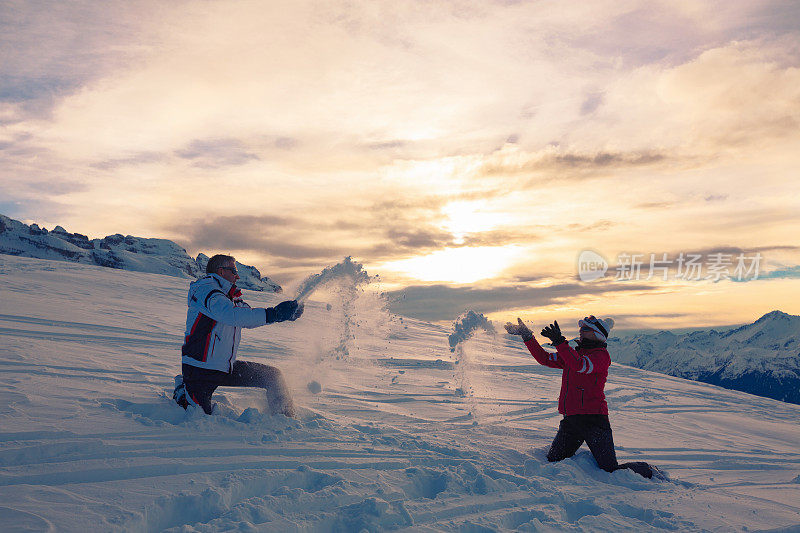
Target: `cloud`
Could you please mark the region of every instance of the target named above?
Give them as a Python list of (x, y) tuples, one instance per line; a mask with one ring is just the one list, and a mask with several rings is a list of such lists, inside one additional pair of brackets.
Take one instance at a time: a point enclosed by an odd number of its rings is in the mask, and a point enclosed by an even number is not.
[[(41, 226), (49, 225), (51, 227), (57, 225), (59, 220), (69, 215), (74, 211), (71, 206), (55, 201), (32, 198), (23, 200), (7, 201), (0, 201), (0, 213), (14, 219), (22, 221), (28, 224), (33, 223), (37, 223)], [(0, 186), (0, 197), (4, 197), (4, 192)], [(44, 213), (48, 214), (45, 216), (41, 215)]]
[(800, 265), (795, 265), (793, 266), (780, 268), (764, 273), (760, 273), (758, 279), (800, 279)]
[(548, 286), (510, 285), (487, 288), (440, 285), (422, 286), (409, 286), (404, 289), (388, 293), (391, 300), (390, 309), (399, 314), (425, 320), (440, 321), (453, 319), (465, 310), (470, 309), (482, 313), (492, 313), (545, 306), (589, 295), (598, 296), (618, 292), (637, 292), (658, 290), (656, 287), (642, 284), (624, 284), (604, 283), (595, 285), (576, 283), (560, 283)]
[(434, 228), (428, 229), (422, 229), (412, 228), (400, 229), (393, 227), (386, 228), (386, 238), (394, 245), (408, 249), (437, 249), (452, 245), (454, 238), (451, 233), (439, 230)]
[(698, 120), (696, 125), (702, 128), (698, 133), (711, 136), (724, 146), (740, 146), (758, 138), (773, 138), (796, 134), (800, 117), (797, 103), (800, 98), (800, 69), (782, 64), (788, 61), (786, 48), (779, 42), (767, 47), (760, 42), (740, 42), (705, 51), (693, 61), (665, 73), (662, 79), (664, 95), (682, 111), (688, 113), (701, 113), (702, 123)]
[(399, 148), (403, 148), (409, 145), (408, 141), (402, 140), (390, 140), (386, 141), (383, 141), (368, 143), (364, 146), (371, 150), (394, 150)]
[(580, 112), (581, 115), (588, 115), (594, 112), (603, 102), (603, 93), (590, 93), (581, 105)]
[(20, 202), (16, 201), (14, 202), (10, 202), (0, 201), (0, 214), (13, 218), (18, 216), (17, 214), (20, 208)]
[[(618, 256), (612, 259), (621, 262), (610, 264), (604, 279), (620, 278), (616, 283), (628, 283), (647, 279), (651, 274), (655, 280), (666, 278), (673, 281), (679, 273), (690, 281), (699, 281), (705, 279), (715, 279), (717, 270), (732, 281), (750, 281), (755, 279), (784, 278), (794, 277), (794, 268), (774, 270), (774, 276), (763, 272), (770, 258), (770, 252), (786, 252), (795, 253), (800, 252), (800, 246), (790, 245), (775, 245), (757, 246), (745, 248), (736, 246), (722, 245), (721, 246), (665, 252), (661, 251), (642, 252), (629, 250), (624, 252), (625, 258)], [(757, 269), (758, 277), (754, 277)]]
[(69, 166), (62, 160), (54, 156), (51, 150), (36, 144), (31, 135), (18, 133), (9, 137), (7, 140), (0, 142), (0, 165), (4, 170), (3, 180), (0, 184), (0, 191), (3, 197), (17, 199), (31, 206), (30, 200), (37, 200), (36, 204), (41, 207), (46, 200), (53, 197), (89, 190), (88, 184), (78, 178), (72, 177), (69, 173)]
[(148, 151), (150, 152), (141, 152), (125, 157), (118, 158), (92, 163), (92, 167), (104, 170), (113, 170), (122, 167), (146, 165), (147, 164), (164, 162), (168, 159), (168, 155), (163, 153)]
[(111, 0), (107, 2), (78, 1), (66, 3), (43, 1), (9, 0), (0, 3), (0, 48), (4, 51), (0, 74), (0, 101), (19, 104), (17, 108), (24, 116), (40, 118), (47, 117), (60, 98), (79, 90), (87, 84), (104, 76), (111, 70), (131, 63), (145, 51), (135, 43), (143, 36), (143, 29), (155, 14), (155, 2), (138, 2), (134, 4), (120, 0)]
[[(634, 168), (644, 168), (671, 163), (676, 156), (652, 150), (621, 152), (598, 151), (592, 152), (576, 152), (553, 146), (534, 152), (523, 152), (514, 147), (507, 147), (489, 156), (478, 173), (482, 176), (505, 176), (521, 174), (532, 175), (549, 180), (579, 180), (601, 175), (614, 176), (610, 171)], [(541, 183), (540, 179), (534, 183)]]
[(711, 195), (705, 196), (704, 199), (707, 202), (716, 202), (723, 201), (727, 199), (729, 195), (727, 194), (713, 194)]
[(4, 172), (0, 195), (7, 206), (21, 205), (26, 217), (52, 220), (55, 211), (68, 217), (60, 223), (100, 234), (123, 232), (170, 237), (197, 251), (231, 250), (266, 264), (281, 275), (299, 275), (352, 254), (368, 264), (422, 256), (447, 248), (520, 244), (531, 272), (572, 275), (571, 250), (601, 238), (615, 247), (648, 249), (655, 240), (672, 249), (735, 242), (742, 246), (789, 242), (798, 225), (790, 177), (797, 166), (800, 88), (797, 2), (617, 2), (544, 4), (533, 2), (474, 3), (435, 1), (416, 4), (378, 0), (372, 3), (298, 1), (285, 4), (248, 2), (78, 2), (65, 3), (12, 1), (0, 3), (0, 66), (0, 161)]
[[(773, 233), (775, 229), (796, 227), (800, 221), (800, 211), (790, 203), (785, 202), (791, 197), (791, 193), (786, 193), (790, 195), (784, 198), (776, 197), (767, 205), (759, 205), (755, 202), (719, 211), (706, 213), (702, 221), (703, 229), (719, 235), (718, 239), (732, 239), (730, 232), (734, 230), (741, 231), (758, 231), (761, 240)], [(717, 204), (725, 205), (729, 202), (705, 202), (712, 205)], [(777, 237), (782, 232), (775, 232)]]
[(339, 247), (314, 244), (300, 244), (297, 239), (290, 239), (291, 234), (296, 234), (301, 228), (287, 226), (286, 221), (277, 217), (230, 217), (203, 222), (199, 221), (194, 225), (181, 227), (180, 231), (187, 234), (186, 244), (192, 250), (213, 250), (238, 252), (243, 251), (257, 252), (264, 256), (277, 259), (291, 259), (324, 261), (329, 258), (338, 257), (343, 253)]
[(666, 209), (675, 206), (676, 202), (659, 201), (655, 202), (646, 202), (634, 205), (634, 207), (638, 209), (653, 210), (657, 210)]
[(241, 140), (232, 138), (221, 138), (219, 139), (199, 139), (191, 141), (186, 148), (174, 151), (176, 156), (189, 160), (196, 166), (209, 169), (241, 165), (260, 158), (249, 150)]
[(457, 236), (441, 227), (441, 203), (435, 198), (429, 197), (407, 202), (391, 201), (381, 202), (368, 209), (353, 212), (353, 216), (346, 218), (347, 209), (341, 209), (335, 214), (342, 217), (329, 220), (317, 218), (312, 212), (286, 216), (266, 215), (243, 215), (215, 216), (177, 221), (164, 227), (183, 246), (192, 251), (230, 250), (258, 257), (254, 261), (260, 269), (266, 262), (287, 276), (295, 275), (303, 269), (333, 262), (350, 255), (367, 264), (380, 264), (455, 248), (505, 246), (510, 244), (523, 245), (540, 241), (539, 235), (526, 229), (502, 229), (466, 232)]
[(296, 148), (300, 145), (301, 141), (295, 138), (283, 136), (277, 136), (272, 143), (276, 148), (284, 150), (291, 150)]
[(542, 236), (536, 233), (523, 230), (511, 230), (501, 229), (497, 230), (484, 231), (465, 234), (462, 238), (463, 242), (459, 245), (471, 247), (482, 247), (503, 246), (511, 244), (529, 244), (538, 242), (542, 240)]
[(639, 66), (663, 61), (678, 62), (685, 60), (692, 48), (707, 43), (708, 35), (701, 28), (698, 20), (680, 7), (652, 2), (644, 6), (630, 5), (618, 10), (611, 11), (606, 17), (599, 17), (597, 21), (584, 21), (585, 25), (558, 37), (569, 46), (588, 50), (597, 55), (600, 62), (604, 58), (620, 58), (631, 66)]
[(601, 219), (595, 222), (587, 224), (579, 223), (573, 223), (566, 226), (566, 230), (570, 232), (584, 232), (605, 231), (617, 225), (619, 223), (609, 220)]
[(58, 78), (38, 77), (27, 78), (16, 76), (9, 76), (4, 79), (0, 85), (0, 101), (15, 104), (33, 100), (44, 100), (53, 101), (53, 97), (59, 94), (63, 94), (76, 89), (81, 85), (78, 81), (66, 80)]

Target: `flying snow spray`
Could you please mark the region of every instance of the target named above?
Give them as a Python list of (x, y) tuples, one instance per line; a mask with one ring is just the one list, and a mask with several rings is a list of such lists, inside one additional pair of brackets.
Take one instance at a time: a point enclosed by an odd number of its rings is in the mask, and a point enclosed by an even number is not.
[[(321, 355), (315, 364), (328, 364), (323, 361), (347, 361), (355, 339), (355, 329), (357, 325), (355, 303), (363, 291), (362, 287), (378, 280), (378, 276), (370, 276), (360, 263), (354, 261), (348, 256), (339, 263), (325, 268), (319, 273), (307, 277), (297, 288), (295, 299), (300, 303), (305, 302), (313, 292), (324, 287), (333, 289), (336, 295), (337, 301), (335, 306), (329, 303), (324, 307), (329, 313), (336, 306), (336, 314), (331, 316), (338, 316), (341, 310), (340, 320), (326, 321), (326, 327), (338, 330), (338, 340), (335, 347)], [(313, 394), (319, 394), (322, 390), (323, 384), (315, 378), (307, 384), (308, 391)], [(316, 372), (318, 369), (312, 365), (312, 371)]]
[(371, 276), (366, 272), (361, 264), (353, 261), (351, 257), (349, 256), (344, 258), (341, 263), (324, 268), (320, 273), (309, 276), (301, 283), (297, 290), (296, 300), (300, 303), (304, 302), (318, 287), (326, 284), (332, 281), (350, 281), (353, 287), (369, 284), (377, 279), (377, 276)]
[(456, 395), (468, 399), (474, 423), (477, 423), (476, 404), (473, 395), (474, 391), (470, 383), (469, 374), (474, 371), (473, 364), (464, 349), (464, 344), (480, 329), (493, 336), (497, 335), (496, 330), (491, 322), (483, 314), (470, 310), (457, 317), (453, 325), (453, 331), (448, 337), (451, 352), (455, 353), (455, 373), (454, 377), (458, 385), (455, 391)]
[(451, 352), (455, 352), (459, 346), (473, 336), (476, 330), (481, 329), (492, 336), (496, 335), (496, 330), (491, 322), (483, 314), (470, 310), (457, 317), (453, 325), (453, 332), (448, 337)]

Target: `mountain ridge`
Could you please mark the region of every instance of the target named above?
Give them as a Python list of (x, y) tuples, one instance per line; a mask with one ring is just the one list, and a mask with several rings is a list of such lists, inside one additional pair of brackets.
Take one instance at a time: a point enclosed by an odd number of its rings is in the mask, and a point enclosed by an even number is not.
[[(81, 233), (71, 233), (58, 224), (51, 232), (34, 224), (28, 225), (22, 222), (0, 214), (0, 254), (74, 262), (131, 271), (154, 273), (183, 278), (197, 278), (205, 275), (205, 267), (209, 258), (201, 253), (195, 258), (190, 257), (186, 250), (173, 241), (166, 239), (148, 238), (117, 234), (107, 236), (101, 239), (90, 239)], [(236, 285), (244, 289), (271, 292), (282, 292), (281, 286), (270, 278), (261, 276), (257, 268), (237, 262), (240, 278)]]
[(713, 328), (680, 334), (665, 331), (638, 334), (622, 338), (611, 338), (608, 343), (614, 360), (626, 365), (711, 384), (792, 403), (800, 404), (800, 316), (791, 315), (775, 309), (751, 323), (721, 333)]

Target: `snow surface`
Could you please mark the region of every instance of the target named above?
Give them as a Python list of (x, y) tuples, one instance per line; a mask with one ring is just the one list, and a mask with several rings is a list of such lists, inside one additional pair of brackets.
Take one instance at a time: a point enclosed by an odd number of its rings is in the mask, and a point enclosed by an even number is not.
[[(299, 420), (265, 416), (263, 392), (253, 389), (219, 389), (217, 415), (185, 412), (171, 401), (172, 377), (178, 372), (188, 279), (108, 269), (88, 265), (0, 255), (0, 528), (4, 531), (369, 531), (397, 529), (411, 531), (747, 531), (800, 529), (800, 406), (615, 364), (611, 368), (607, 389), (619, 460), (647, 460), (667, 471), (672, 481), (646, 480), (629, 471), (601, 472), (585, 447), (573, 458), (552, 465), (543, 459), (560, 418), (555, 409), (561, 373), (535, 364), (517, 338), (478, 334), (459, 346), (468, 363), (469, 388), (460, 395), (459, 368), (448, 343), (448, 328), (386, 314), (381, 300), (369, 291), (316, 291), (301, 320), (245, 331), (239, 357), (273, 364), (285, 370), (301, 410)], [(252, 305), (274, 305), (281, 295), (246, 291), (245, 296)]]

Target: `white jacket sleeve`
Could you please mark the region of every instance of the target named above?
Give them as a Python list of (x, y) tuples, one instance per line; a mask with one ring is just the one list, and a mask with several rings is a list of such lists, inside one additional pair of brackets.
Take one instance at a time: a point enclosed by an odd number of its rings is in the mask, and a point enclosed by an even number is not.
[(262, 308), (236, 307), (232, 301), (221, 291), (216, 289), (209, 292), (204, 298), (203, 306), (208, 312), (209, 317), (223, 324), (239, 327), (248, 328), (253, 328), (265, 325), (267, 322), (267, 316), (266, 309)]

